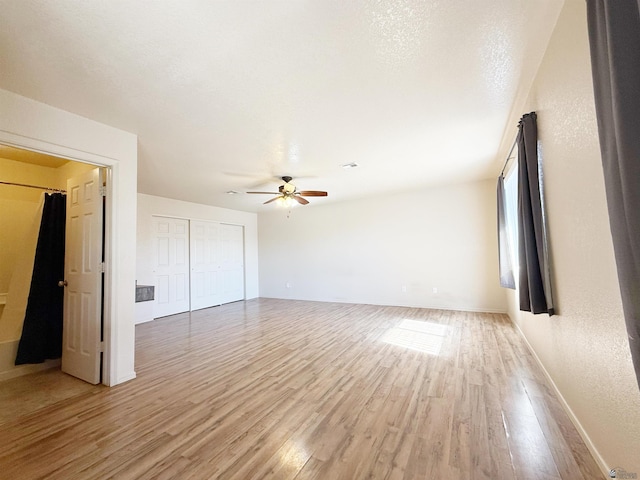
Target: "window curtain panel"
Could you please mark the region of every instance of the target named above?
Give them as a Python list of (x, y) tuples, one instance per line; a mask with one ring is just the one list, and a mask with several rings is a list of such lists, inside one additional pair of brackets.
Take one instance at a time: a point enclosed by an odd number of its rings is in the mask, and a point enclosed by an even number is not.
[(508, 236), (508, 232), (506, 218), (506, 202), (504, 184), (504, 176), (499, 175), (497, 185), (497, 210), (499, 263), (500, 286), (507, 288), (515, 289), (515, 281), (511, 259), (511, 247)]
[(64, 289), (58, 286), (58, 281), (64, 279), (66, 196), (60, 193), (54, 194), (45, 194), (43, 211), (37, 244), (31, 283), (23, 327), (16, 358), (15, 365), (34, 363), (41, 363), (48, 359), (60, 358), (62, 351), (63, 302)]
[(518, 153), (518, 232), (519, 266), (519, 290), (520, 310), (531, 312), (535, 314), (546, 313), (550, 315), (554, 315), (554, 308), (552, 300), (546, 236), (539, 175), (539, 165), (537, 143), (537, 114), (533, 112), (523, 116), (519, 123), (517, 139)]
[(617, 267), (620, 290), (629, 342), (637, 380), (640, 387), (640, 0), (587, 0), (587, 14), (596, 110), (602, 161), (610, 225)]

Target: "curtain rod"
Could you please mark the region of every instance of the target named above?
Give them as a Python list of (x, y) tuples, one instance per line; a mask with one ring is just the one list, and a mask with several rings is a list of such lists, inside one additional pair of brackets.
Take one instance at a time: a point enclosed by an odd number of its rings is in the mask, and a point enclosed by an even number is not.
[(516, 134), (516, 136), (509, 152), (502, 168), (501, 175), (502, 177), (503, 175), (505, 170), (507, 165), (508, 165), (509, 160), (512, 158), (511, 155), (517, 143), (518, 136)]
[(58, 192), (62, 193), (66, 193), (66, 190), (57, 188), (39, 186), (19, 183), (0, 181), (0, 184), (15, 186), (27, 187), (28, 188), (33, 188), (50, 191)]

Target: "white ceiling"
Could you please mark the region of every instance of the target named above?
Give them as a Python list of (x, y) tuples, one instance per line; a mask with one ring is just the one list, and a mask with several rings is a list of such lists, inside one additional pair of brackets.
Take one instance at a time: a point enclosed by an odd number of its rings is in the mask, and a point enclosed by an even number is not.
[[(51, 105), (139, 135), (138, 189), (144, 193), (249, 211), (261, 211), (268, 196), (224, 194), (229, 190), (243, 191), (254, 189), (277, 191), (278, 182), (257, 185), (273, 175), (305, 176), (294, 182), (299, 188), (329, 190), (329, 198), (311, 198), (312, 205), (430, 185), (488, 178), (498, 173), (513, 136), (519, 111), (543, 54), (563, 0), (425, 0), (421, 1), (355, 0), (274, 1), (0, 0), (0, 87)], [(361, 167), (345, 171), (339, 165), (356, 161)]]

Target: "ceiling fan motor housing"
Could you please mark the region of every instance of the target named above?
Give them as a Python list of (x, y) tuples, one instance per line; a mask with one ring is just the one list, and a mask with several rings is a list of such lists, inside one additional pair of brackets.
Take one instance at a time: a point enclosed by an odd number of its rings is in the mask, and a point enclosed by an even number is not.
[[(283, 194), (288, 195), (295, 193), (296, 189), (294, 185), (287, 182), (283, 185), (279, 186), (279, 192)], [(287, 178), (291, 178), (289, 177), (284, 177)]]

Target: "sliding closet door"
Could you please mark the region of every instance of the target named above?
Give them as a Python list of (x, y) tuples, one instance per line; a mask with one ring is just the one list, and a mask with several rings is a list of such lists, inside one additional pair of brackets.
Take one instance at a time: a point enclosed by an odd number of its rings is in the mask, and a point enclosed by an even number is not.
[(208, 222), (192, 220), (190, 224), (191, 275), (191, 310), (196, 310), (221, 304), (220, 283), (220, 261), (221, 257), (220, 238), (220, 224), (213, 222)]
[(244, 238), (242, 226), (192, 220), (190, 228), (191, 262), (191, 309), (196, 310), (244, 299)]
[(154, 239), (154, 272), (156, 276), (156, 303), (154, 317), (161, 317), (188, 311), (190, 307), (189, 288), (189, 221), (184, 219), (152, 216)]
[(235, 225), (221, 224), (221, 241), (222, 245), (221, 256), (221, 267), (222, 303), (228, 303), (244, 299), (244, 235), (243, 226)]

